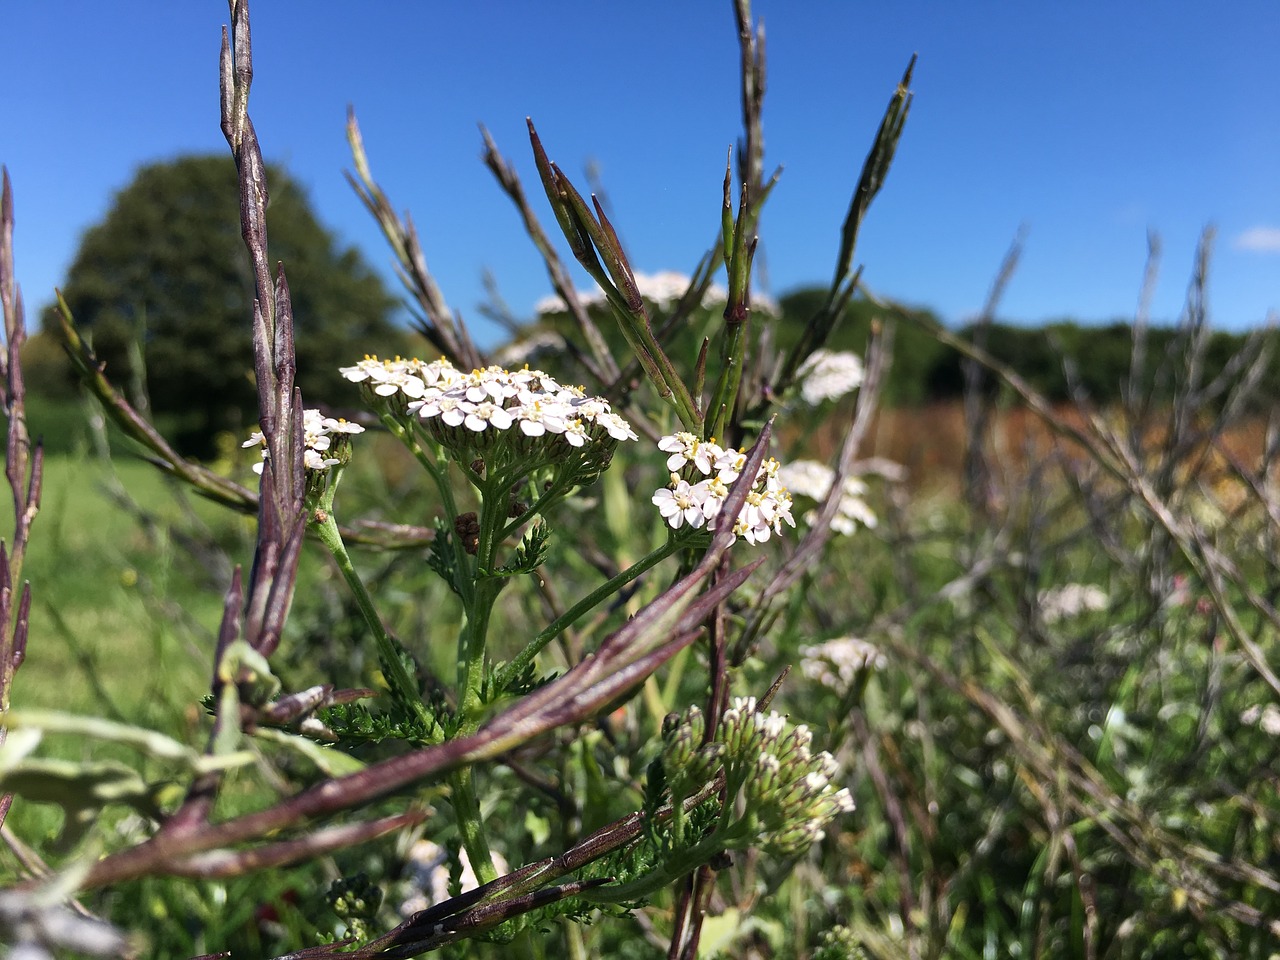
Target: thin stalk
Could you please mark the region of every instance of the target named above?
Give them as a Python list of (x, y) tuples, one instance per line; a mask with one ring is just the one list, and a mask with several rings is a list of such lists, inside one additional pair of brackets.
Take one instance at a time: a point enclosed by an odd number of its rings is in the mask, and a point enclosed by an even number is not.
[(531, 506), (509, 522), (501, 531), (500, 539), (505, 539), (517, 531), (521, 526), (546, 510), (548, 506), (566, 493), (572, 484), (564, 482), (558, 482), (542, 494)]
[(474, 781), (473, 767), (465, 766), (449, 775), (451, 790), (450, 796), (463, 846), (480, 885), (495, 881), (499, 875), (494, 865), (492, 855), (483, 826), (480, 807)]
[(724, 436), (736, 401), (741, 380), (742, 366), (745, 349), (745, 323), (727, 324), (727, 336), (722, 353), (722, 371), (712, 399), (708, 405), (706, 413), (706, 428), (703, 439), (710, 440)]
[[(437, 460), (442, 460), (438, 447), (435, 460), (424, 450), (415, 433), (407, 428), (391, 413), (383, 411), (379, 418), (388, 429), (413, 455), (431, 477), (436, 486), (446, 517), (455, 518), (458, 514), (457, 504), (446, 476), (447, 465), (438, 465)], [(457, 573), (453, 587), (462, 601), (465, 610), (469, 610), (474, 604), (474, 580), (470, 561), (457, 536), (450, 536), (455, 558), (455, 569)]]
[[(402, 702), (410, 705), (427, 730), (432, 742), (440, 742), (444, 739), (442, 730), (421, 699), (416, 683), (405, 668), (397, 648), (385, 628), (369, 594), (352, 563), (331, 510), (321, 509), (313, 513), (312, 520), (320, 540), (330, 552), (356, 600), (361, 613), (374, 636), (384, 667), (386, 679)], [(331, 500), (332, 484), (327, 499)]]

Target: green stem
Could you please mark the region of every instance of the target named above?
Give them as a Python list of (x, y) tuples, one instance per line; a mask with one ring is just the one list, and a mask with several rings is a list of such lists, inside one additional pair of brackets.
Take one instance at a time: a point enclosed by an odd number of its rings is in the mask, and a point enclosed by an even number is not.
[[(493, 530), (482, 532), (482, 544), (474, 566), (457, 535), (450, 536), (455, 555), (455, 588), (461, 600), (464, 612), (463, 627), (459, 636), (459, 681), (458, 737), (475, 731), (479, 724), (488, 620), (502, 580), (486, 584), (477, 582), (478, 569), (492, 551)], [(466, 766), (450, 775), (450, 797), (462, 842), (480, 884), (497, 879), (498, 875), (486, 837), (472, 767)], [(456, 502), (446, 476), (447, 465), (441, 457), (432, 458), (418, 441), (416, 433), (387, 412), (381, 418), (388, 428), (411, 452), (432, 478), (437, 488), (446, 517), (456, 518), (458, 513)], [(352, 571), (349, 577), (367, 619), (376, 615), (370, 602), (366, 611), (367, 594)], [(402, 674), (397, 683), (408, 679), (398, 658), (384, 650), (384, 655)], [(485, 495), (487, 491), (481, 486), (481, 516), (486, 519), (492, 505)], [(350, 566), (339, 538), (336, 545), (342, 553), (339, 563), (346, 577)], [(392, 646), (380, 624), (375, 633), (387, 647)], [(479, 478), (462, 465), (462, 469), (477, 486)], [(422, 705), (415, 688), (413, 702)], [(444, 733), (434, 726), (442, 741)]]
[(450, 799), (453, 806), (462, 843), (477, 879), (482, 885), (498, 878), (498, 873), (494, 865), (492, 855), (483, 826), (481, 811), (475, 786), (473, 770), (469, 765), (449, 775), (451, 789)]
[[(446, 518), (452, 519), (458, 516), (457, 505), (447, 478), (447, 465), (437, 445), (434, 458), (424, 449), (412, 427), (407, 427), (393, 415), (384, 411), (381, 415), (381, 420), (391, 433), (410, 451), (431, 477), (436, 486)], [(461, 599), (465, 610), (470, 610), (474, 605), (474, 580), (471, 562), (458, 538), (450, 536), (454, 552), (456, 576), (452, 586)]]
[(531, 664), (535, 657), (556, 637), (592, 609), (651, 568), (677, 551), (683, 544), (678, 536), (669, 536), (668, 540), (661, 546), (597, 588), (552, 622), (520, 651), (513, 660), (500, 670), (495, 682), (495, 690), (502, 691)]
[[(386, 680), (400, 700), (411, 706), (424, 725), (432, 742), (443, 741), (443, 732), (421, 699), (416, 683), (406, 669), (399, 655), (400, 651), (387, 632), (368, 592), (352, 564), (331, 509), (322, 509), (314, 512), (312, 521), (321, 541), (330, 552), (354, 596), (361, 613), (374, 636), (383, 663)], [(332, 507), (330, 494), (325, 505)]]
[(478, 728), (483, 702), (482, 698), (488, 627), (493, 605), (506, 579), (490, 578), (476, 583), (474, 605), (467, 611), (465, 623), (459, 637), (459, 662), (458, 666), (459, 688), (459, 735), (466, 735)]
[[(492, 479), (487, 483), (481, 482), (479, 516), (481, 529), (473, 569), (462, 553), (460, 559), (464, 563), (457, 567), (459, 578), (469, 580), (463, 598), (465, 619), (458, 641), (458, 685), (457, 736), (466, 736), (478, 729), (483, 709), (483, 693), (487, 655), (487, 633), (492, 610), (506, 579), (485, 576), (494, 566), (494, 555), (501, 540), (498, 536), (501, 520), (496, 518), (507, 495), (506, 485)], [(484, 828), (473, 769), (467, 766), (450, 775), (451, 798), (462, 842), (480, 885), (498, 878)]]
[(498, 478), (481, 488), (480, 531), (476, 556), (478, 577), (492, 575), (496, 568), (496, 557), (497, 549), (505, 538), (505, 531), (502, 527), (506, 512), (505, 508), (510, 499), (513, 484), (504, 478)]
[(709, 440), (717, 436), (723, 437), (739, 392), (745, 346), (744, 329), (746, 323), (737, 323), (729, 326), (728, 340), (722, 353), (722, 370), (715, 389), (712, 400), (707, 409), (707, 421), (709, 426), (703, 439)]

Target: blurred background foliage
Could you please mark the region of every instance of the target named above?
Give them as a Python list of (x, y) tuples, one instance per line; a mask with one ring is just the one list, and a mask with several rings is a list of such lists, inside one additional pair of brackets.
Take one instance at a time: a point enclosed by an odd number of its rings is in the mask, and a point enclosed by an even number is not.
[[(244, 433), (257, 424), (250, 333), (244, 319), (252, 308), (253, 276), (240, 232), (235, 166), (222, 155), (184, 157), (144, 166), (116, 196), (103, 220), (86, 232), (61, 287), (62, 296), (113, 380), (150, 410), (183, 452), (204, 457), (212, 455), (219, 432)], [(297, 329), (298, 383), (309, 398), (338, 394), (341, 379), (336, 370), (355, 354), (404, 351), (411, 338), (393, 322), (397, 302), (357, 250), (343, 247), (317, 219), (303, 190), (279, 165), (269, 165), (272, 257), (287, 266)], [(75, 387), (57, 348), (62, 339), (56, 303), (42, 311), (43, 330), (29, 341), (25, 358), (31, 392), (50, 398), (68, 397)]]

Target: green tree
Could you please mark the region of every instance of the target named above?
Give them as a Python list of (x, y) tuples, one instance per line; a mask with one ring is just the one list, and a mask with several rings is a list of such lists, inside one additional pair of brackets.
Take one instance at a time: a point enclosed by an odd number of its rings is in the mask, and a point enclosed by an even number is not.
[[(86, 233), (61, 290), (76, 320), (88, 333), (113, 382), (126, 388), (143, 374), (152, 410), (187, 453), (208, 454), (218, 431), (246, 431), (257, 420), (249, 321), (253, 294), (252, 274), (240, 233), (236, 172), (230, 157), (190, 156), (145, 166), (116, 197), (104, 220)], [(267, 221), (271, 260), (283, 262), (290, 287), (297, 331), (298, 382), (309, 405), (344, 401), (350, 394), (335, 370), (369, 352), (394, 353), (405, 349), (406, 334), (390, 322), (396, 301), (355, 249), (340, 249), (333, 235), (317, 221), (301, 188), (279, 166), (269, 165), (267, 175), (271, 195)], [(45, 313), (46, 330), (57, 330), (56, 311), (51, 306)]]

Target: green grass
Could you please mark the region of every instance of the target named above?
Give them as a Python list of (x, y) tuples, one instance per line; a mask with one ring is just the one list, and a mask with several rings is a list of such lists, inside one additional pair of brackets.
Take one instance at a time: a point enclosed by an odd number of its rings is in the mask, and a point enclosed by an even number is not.
[[(104, 694), (124, 718), (138, 720), (179, 709), (207, 686), (209, 662), (221, 607), (220, 589), (175, 543), (175, 529), (190, 525), (180, 499), (156, 469), (144, 462), (119, 459), (112, 468), (87, 458), (54, 455), (46, 458), (42, 507), (35, 521), (23, 575), (32, 587), (30, 643), (14, 688), (14, 706), (98, 711)], [(246, 523), (209, 504), (190, 504), (197, 519), (216, 524), (208, 533), (227, 542), (238, 537), (248, 545)], [(109, 493), (117, 481), (148, 514), (145, 527), (114, 503)], [(11, 529), (12, 506), (0, 522)]]

